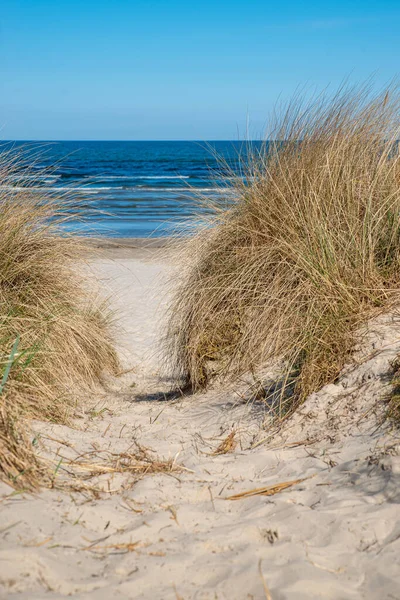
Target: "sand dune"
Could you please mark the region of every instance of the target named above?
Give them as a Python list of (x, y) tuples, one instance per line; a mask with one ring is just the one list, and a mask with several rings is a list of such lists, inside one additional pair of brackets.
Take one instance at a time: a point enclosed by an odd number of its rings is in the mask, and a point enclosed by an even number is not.
[[(400, 350), (400, 320), (391, 314), (370, 325), (366, 344), (357, 352), (358, 363), (343, 373), (339, 381), (314, 394), (280, 430), (270, 430), (262, 406), (248, 404), (232, 387), (189, 396), (167, 396), (170, 385), (157, 353), (163, 312), (169, 300), (163, 282), (173, 269), (173, 257), (167, 250), (131, 250), (92, 260), (90, 268), (112, 294), (119, 319), (120, 352), (127, 372), (108, 384), (108, 391), (91, 396), (77, 412), (74, 428), (38, 422), (33, 423), (42, 453), (73, 459), (130, 452), (147, 452), (149, 456), (170, 461), (171, 472), (136, 476), (114, 472), (90, 478), (90, 486), (105, 491), (99, 494), (46, 490), (34, 496), (16, 493), (3, 483), (0, 487), (0, 597), (21, 599), (74, 597), (82, 599), (211, 600), (271, 599), (275, 600), (342, 599), (392, 600), (400, 597), (400, 434), (381, 422), (390, 363)], [(256, 494), (234, 500), (229, 497), (256, 489), (299, 481), (272, 495)], [(57, 477), (66, 477), (62, 462)]]

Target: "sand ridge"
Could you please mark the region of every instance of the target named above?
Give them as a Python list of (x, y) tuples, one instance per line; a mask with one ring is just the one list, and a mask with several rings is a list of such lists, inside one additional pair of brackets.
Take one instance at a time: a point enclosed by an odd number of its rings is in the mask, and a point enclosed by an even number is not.
[[(400, 330), (397, 315), (388, 315), (370, 326), (367, 345), (360, 350), (358, 366), (347, 369), (338, 381), (313, 394), (281, 430), (272, 432), (265, 425), (261, 407), (247, 404), (230, 386), (191, 396), (167, 395), (171, 385), (156, 351), (163, 313), (169, 302), (164, 282), (174, 268), (172, 255), (142, 248), (111, 259), (96, 257), (89, 267), (111, 292), (118, 315), (120, 350), (126, 374), (108, 383), (108, 390), (89, 398), (77, 415), (74, 428), (39, 422), (33, 424), (42, 451), (71, 459), (93, 451), (120, 453), (133, 448), (147, 448), (151, 455), (171, 461), (178, 469), (136, 479), (134, 475), (111, 473), (92, 478), (91, 484), (105, 491), (96, 498), (92, 494), (46, 490), (36, 495), (16, 494), (4, 483), (0, 489), (0, 597), (22, 599), (75, 597), (85, 599), (203, 599), (265, 599), (282, 600), (374, 598), (381, 600), (400, 598), (400, 482), (399, 433), (382, 423), (383, 399), (390, 364), (400, 349)], [(274, 495), (256, 495), (236, 500), (227, 499), (232, 495), (295, 480), (303, 480)], [(217, 453), (230, 435), (233, 442), (227, 453)]]

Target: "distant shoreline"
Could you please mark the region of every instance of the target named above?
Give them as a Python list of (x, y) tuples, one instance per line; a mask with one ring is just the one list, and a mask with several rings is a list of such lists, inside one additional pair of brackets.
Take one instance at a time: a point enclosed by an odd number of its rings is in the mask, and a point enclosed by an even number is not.
[(82, 236), (83, 239), (90, 245), (100, 248), (161, 248), (169, 246), (176, 243), (176, 239), (170, 236), (154, 237), (155, 238), (137, 237), (102, 237), (94, 238)]
[[(90, 259), (96, 258), (117, 259), (141, 259), (152, 258), (158, 252), (163, 249), (167, 252), (172, 249), (176, 249), (179, 244), (184, 242), (185, 238), (162, 237), (156, 238), (97, 238), (83, 237), (83, 240), (88, 244)], [(89, 249), (93, 246), (93, 252)]]

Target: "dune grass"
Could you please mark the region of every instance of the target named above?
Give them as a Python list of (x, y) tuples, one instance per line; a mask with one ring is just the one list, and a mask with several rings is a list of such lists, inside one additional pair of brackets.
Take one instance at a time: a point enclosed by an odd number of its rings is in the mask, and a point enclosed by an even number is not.
[(399, 355), (392, 365), (392, 369), (390, 375), (390, 384), (391, 388), (387, 400), (387, 408), (386, 415), (397, 427), (400, 426), (400, 357)]
[(337, 377), (353, 350), (361, 326), (370, 318), (398, 301), (400, 280), (400, 167), (398, 145), (400, 96), (396, 85), (374, 94), (368, 88), (340, 89), (334, 96), (322, 95), (310, 101), (295, 100), (275, 118), (268, 139), (276, 141), (249, 150), (242, 165), (243, 177), (235, 179), (233, 199), (215, 204), (208, 226), (200, 231), (188, 245), (182, 278), (175, 292), (166, 335), (167, 351), (172, 358), (175, 374), (197, 389), (205, 388), (211, 380), (261, 373), (267, 364), (281, 364), (280, 394), (274, 409), (283, 417), (309, 394)]
[[(66, 423), (82, 392), (100, 382), (103, 373), (117, 369), (118, 362), (110, 333), (111, 315), (105, 303), (96, 300), (76, 268), (76, 263), (83, 255), (86, 248), (77, 236), (61, 234), (60, 226), (68, 217), (72, 202), (77, 208), (77, 200), (70, 191), (64, 194), (38, 191), (36, 187), (43, 185), (28, 168), (29, 156), (2, 149), (0, 155), (0, 476), (9, 482), (32, 487), (43, 477), (44, 469), (27, 437), (24, 419), (35, 418), (60, 423)], [(22, 191), (18, 180), (30, 183), (29, 187)]]

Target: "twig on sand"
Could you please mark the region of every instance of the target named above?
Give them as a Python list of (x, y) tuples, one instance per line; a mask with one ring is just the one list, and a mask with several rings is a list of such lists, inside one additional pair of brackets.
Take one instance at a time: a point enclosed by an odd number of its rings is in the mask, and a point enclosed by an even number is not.
[(262, 558), (261, 560), (260, 558), (258, 567), (260, 575), (263, 585), (266, 600), (272, 600), (272, 597), (268, 587), (266, 581), (262, 572)]
[(112, 544), (106, 545), (90, 545), (86, 547), (82, 548), (82, 550), (98, 551), (99, 550), (113, 550), (122, 551), (123, 553), (127, 553), (135, 551), (137, 547), (140, 543), (140, 541), (135, 541), (137, 542), (119, 543)]
[(184, 600), (184, 599), (178, 592), (176, 588), (176, 587), (175, 583), (174, 586), (173, 586), (176, 597), (176, 600)]
[(26, 547), (39, 547), (43, 546), (49, 542), (49, 541), (53, 540), (53, 536), (50, 536), (39, 542), (35, 541), (31, 541), (24, 544), (22, 544)]
[(208, 488), (210, 496), (211, 501), (214, 511), (216, 510), (215, 507), (214, 500), (211, 487), (209, 484)]
[(109, 534), (105, 536), (104, 536), (93, 541), (90, 540), (84, 536), (82, 536), (86, 541), (90, 541), (91, 542), (90, 545), (83, 548), (81, 549), (83, 550), (87, 550), (96, 545), (108, 539), (113, 534)]
[(73, 448), (73, 444), (70, 442), (56, 438), (46, 434), (42, 433), (40, 435), (41, 439), (42, 438), (50, 440), (61, 444), (65, 446)]
[(23, 521), (21, 520), (19, 520), (1, 529), (0, 530), (0, 535), (8, 531)]
[(308, 477), (304, 478), (278, 483), (270, 486), (256, 488), (230, 496), (229, 496), (224, 499), (231, 500), (237, 500), (245, 498), (259, 495), (270, 496), (274, 495), (286, 489), (304, 481), (311, 478)]
[(342, 566), (337, 569), (333, 569), (319, 564), (313, 561), (309, 556), (308, 546), (307, 543), (304, 544), (306, 556), (311, 565), (317, 568), (333, 574), (337, 574), (342, 572), (345, 570)]

